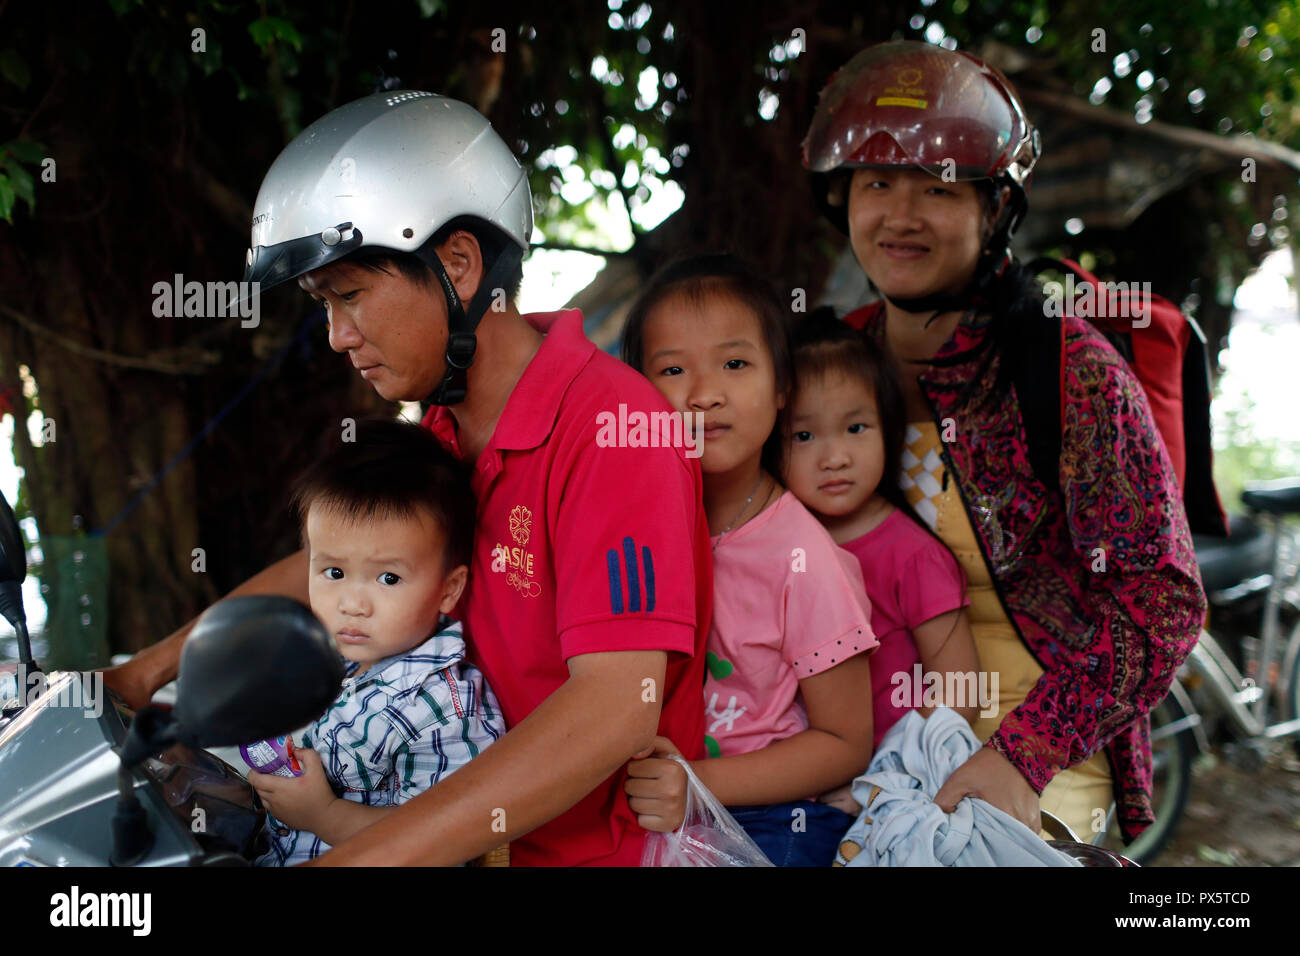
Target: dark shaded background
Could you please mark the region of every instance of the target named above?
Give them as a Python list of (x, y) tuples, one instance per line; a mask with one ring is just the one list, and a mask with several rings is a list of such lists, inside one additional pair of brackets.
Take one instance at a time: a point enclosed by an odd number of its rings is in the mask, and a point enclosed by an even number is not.
[[(652, 175), (676, 180), (687, 196), (682, 210), (614, 256), (583, 302), (589, 313), (622, 296), (671, 252), (726, 246), (761, 263), (782, 285), (806, 287), (815, 301), (845, 243), (816, 217), (796, 149), (830, 72), (869, 42), (934, 31), (997, 62), (1013, 77), (1045, 132), (1045, 156), (1034, 184), (1024, 250), (1085, 255), (1106, 278), (1142, 280), (1199, 316), (1216, 347), (1227, 331), (1234, 288), (1270, 249), (1292, 242), (1285, 220), (1297, 193), (1295, 146), (1298, 24), (1295, 3), (1006, 2), (755, 3), (408, 3), (194, 2), (150, 7), (117, 0), (82, 4), (0, 2), (0, 261), (0, 404), (54, 421), (57, 440), (35, 445), (17, 428), (14, 455), (26, 472), (17, 511), (36, 518), (42, 538), (54, 665), (85, 666), (156, 641), (253, 573), (297, 547), (297, 532), (284, 505), (288, 483), (342, 419), (385, 406), (327, 345), (321, 316), (291, 290), (266, 297), (258, 329), (242, 329), (237, 319), (161, 319), (152, 314), (154, 282), (239, 278), (256, 190), (270, 162), (291, 136), (330, 108), (389, 84), (448, 93), (480, 108), (528, 165), (553, 145), (574, 144), (586, 173), (616, 172), (596, 193), (629, 207), (645, 200)], [(555, 246), (597, 247), (586, 210), (559, 199), (557, 170), (532, 167), (539, 225)], [(652, 64), (661, 78), (656, 102), (638, 103), (635, 78)], [(628, 122), (645, 138), (616, 149), (612, 133)], [(589, 66), (599, 55), (623, 81), (596, 81)], [(770, 120), (757, 111), (763, 90), (781, 103)], [(671, 160), (668, 173), (654, 174), (650, 149)], [(1257, 160), (1255, 181), (1242, 183), (1242, 157)], [(194, 548), (205, 550), (206, 570), (193, 571)], [(1096, 28), (1106, 30), (1106, 52), (1094, 51)], [(42, 179), (46, 158), (55, 160), (54, 181)], [(1075, 236), (1064, 229), (1071, 217), (1087, 226)], [(1101, 76), (1114, 85), (1092, 104)], [(1154, 83), (1144, 91), (1137, 78), (1149, 68)]]

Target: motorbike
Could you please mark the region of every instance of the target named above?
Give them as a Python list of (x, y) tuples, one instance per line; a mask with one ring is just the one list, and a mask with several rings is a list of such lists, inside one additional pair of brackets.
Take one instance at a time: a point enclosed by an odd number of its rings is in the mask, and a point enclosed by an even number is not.
[(106, 700), (99, 676), (68, 672), (45, 674), (32, 657), (20, 589), (26, 574), (26, 554), (19, 528), (7, 500), (0, 498), (0, 612), (18, 632), (19, 659), (15, 674), (17, 695), (0, 705), (0, 866), (243, 866), (266, 851), (265, 809), (241, 773), (208, 750), (239, 745), (289, 733), (324, 712), (341, 690), (344, 669), (328, 632), (308, 608), (290, 598), (266, 595), (229, 598), (202, 614), (182, 648), (174, 708), (152, 704), (135, 713), (120, 700)]
[[(1249, 486), (1240, 497), (1246, 513), (1232, 517), (1228, 539), (1194, 536), (1197, 561), (1209, 607), (1209, 623), (1179, 671), (1167, 697), (1151, 714), (1155, 823), (1124, 851), (1138, 863), (1150, 862), (1173, 838), (1191, 792), (1195, 758), (1219, 748), (1232, 764), (1248, 772), (1259, 772), (1274, 741), (1287, 740), (1300, 754), (1300, 536), (1286, 523), (1300, 512), (1300, 479), (1292, 478)], [(1096, 838), (1101, 845), (1121, 847), (1112, 806), (1106, 827)]]
[[(25, 550), (13, 511), (0, 495), (0, 612), (18, 633), (17, 696), (0, 703), (0, 866), (246, 866), (267, 850), (264, 808), (242, 774), (212, 751), (283, 735), (309, 723), (333, 703), (342, 688), (343, 663), (327, 630), (308, 608), (289, 598), (263, 595), (224, 599), (200, 616), (183, 647), (172, 707), (155, 702), (135, 713), (120, 698), (103, 707), (103, 696), (85, 688), (85, 673), (44, 674), (32, 658), (19, 588), (26, 575)], [(1132, 866), (1121, 854), (1083, 843), (1060, 821), (1044, 812), (1043, 827), (1055, 838), (1047, 842), (1089, 867)], [(501, 847), (474, 863), (481, 866), (505, 865)]]

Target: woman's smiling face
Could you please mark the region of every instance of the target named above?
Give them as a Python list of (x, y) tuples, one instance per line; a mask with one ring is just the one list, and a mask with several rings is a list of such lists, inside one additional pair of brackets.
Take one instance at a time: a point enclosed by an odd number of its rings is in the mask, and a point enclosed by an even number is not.
[(970, 282), (985, 238), (986, 223), (979, 192), (972, 182), (947, 182), (921, 169), (900, 168), (856, 169), (849, 186), (849, 234), (856, 258), (873, 283), (886, 295), (897, 298), (908, 298), (943, 292), (958, 292)]

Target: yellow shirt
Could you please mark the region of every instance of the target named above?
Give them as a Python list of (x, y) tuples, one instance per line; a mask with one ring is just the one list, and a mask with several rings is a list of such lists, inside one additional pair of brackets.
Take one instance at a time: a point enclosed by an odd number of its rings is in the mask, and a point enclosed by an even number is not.
[(1003, 609), (954, 480), (950, 478), (944, 488), (944, 465), (939, 452), (941, 440), (934, 422), (915, 422), (908, 425), (902, 461), (902, 483), (908, 502), (952, 551), (965, 574), (970, 605), (967, 612), (982, 670), (998, 676), (998, 716), (976, 718), (972, 728), (982, 742), (996, 730), (1002, 716), (1023, 701), (1043, 671), (1022, 642)]
[[(901, 481), (907, 500), (955, 555), (966, 577), (970, 605), (967, 612), (982, 672), (989, 674), (990, 692), (996, 678), (997, 714), (987, 717), (977, 716), (971, 727), (980, 741), (986, 741), (997, 729), (1003, 716), (1022, 703), (1043, 672), (1009, 620), (999, 600), (954, 478), (949, 478), (945, 489), (940, 435), (933, 421), (911, 422), (906, 432)], [(1041, 796), (1040, 807), (1060, 818), (1086, 843), (1091, 837), (1099, 819), (1103, 819), (1112, 797), (1109, 763), (1103, 750), (1089, 760), (1054, 777)]]

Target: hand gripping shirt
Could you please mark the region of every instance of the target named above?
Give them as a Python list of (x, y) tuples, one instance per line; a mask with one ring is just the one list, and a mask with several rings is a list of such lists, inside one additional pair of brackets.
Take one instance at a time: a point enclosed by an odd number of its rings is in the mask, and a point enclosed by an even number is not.
[[(643, 685), (643, 700), (652, 694), (661, 707), (658, 733), (671, 739), (687, 759), (703, 758), (703, 665), (712, 588), (708, 530), (698, 460), (671, 438), (671, 406), (641, 374), (596, 348), (583, 332), (581, 312), (571, 310), (524, 317), (547, 335), (509, 397), (487, 445), (475, 461), (472, 481), (478, 504), (474, 557), (457, 614), (466, 622), (473, 659), (499, 696), (509, 728), (515, 726), (569, 679), (568, 658), (589, 653), (658, 650), (668, 651), (664, 687)], [(566, 812), (510, 843), (511, 865), (639, 865), (645, 835), (626, 801), (626, 764)], [(422, 423), (455, 455), (462, 457), (454, 418), (447, 408), (431, 408)], [(607, 732), (595, 714), (588, 730), (594, 736)]]
[[(396, 807), (428, 789), (474, 757), (506, 731), (500, 705), (478, 669), (464, 661), (465, 647), (460, 623), (443, 616), (439, 630), (416, 648), (372, 664), (364, 674), (358, 674), (359, 662), (346, 662), (343, 690), (328, 710), (300, 734), (294, 744), (316, 749), (335, 795), (369, 806)], [(268, 814), (271, 849), (255, 862), (260, 866), (291, 865), (309, 860), (331, 848), (312, 833), (288, 828)]]

